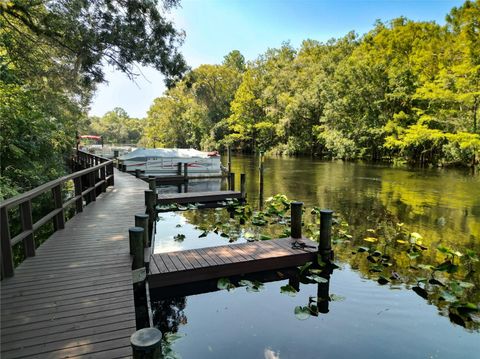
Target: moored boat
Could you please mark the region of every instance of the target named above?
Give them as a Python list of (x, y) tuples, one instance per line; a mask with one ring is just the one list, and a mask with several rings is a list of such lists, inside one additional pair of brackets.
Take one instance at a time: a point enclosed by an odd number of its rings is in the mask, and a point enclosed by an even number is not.
[(154, 149), (139, 148), (118, 158), (119, 164), (124, 165), (127, 172), (134, 172), (138, 169), (146, 175), (163, 176), (175, 175), (178, 174), (178, 163), (182, 163), (182, 169), (184, 164), (187, 164), (189, 175), (201, 176), (222, 175), (220, 156), (217, 152), (204, 152), (193, 149), (180, 149), (166, 148)]

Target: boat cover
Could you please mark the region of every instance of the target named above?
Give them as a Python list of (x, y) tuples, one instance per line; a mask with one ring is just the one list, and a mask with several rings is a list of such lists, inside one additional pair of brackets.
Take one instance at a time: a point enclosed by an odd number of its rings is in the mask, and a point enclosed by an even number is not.
[(201, 158), (208, 158), (212, 156), (212, 153), (199, 151), (194, 149), (183, 149), (167, 148), (155, 149), (137, 148), (137, 149), (127, 154), (118, 157), (119, 160), (126, 160), (140, 157), (144, 157), (148, 158), (152, 157), (163, 158), (194, 158), (192, 157)]

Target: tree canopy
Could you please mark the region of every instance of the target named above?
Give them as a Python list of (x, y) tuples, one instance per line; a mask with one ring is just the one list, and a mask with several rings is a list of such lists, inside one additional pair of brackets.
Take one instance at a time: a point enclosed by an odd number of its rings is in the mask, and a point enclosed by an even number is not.
[(418, 164), (470, 164), (479, 157), (480, 141), (477, 125), (480, 99), (480, 0), (468, 1), (448, 14), (444, 26), (431, 22), (412, 21), (402, 17), (386, 22), (378, 21), (372, 30), (360, 37), (352, 32), (342, 38), (321, 42), (309, 39), (304, 41), (298, 49), (285, 42), (280, 48), (271, 48), (256, 59), (246, 63), (237, 49), (226, 55), (221, 65), (203, 65), (193, 70), (172, 89), (156, 100), (150, 109), (146, 123), (145, 140), (157, 139), (159, 144), (168, 145), (202, 147), (206, 149), (230, 145), (244, 152), (263, 150), (287, 154), (311, 154), (329, 158), (405, 161)]
[[(156, 1), (152, 0), (105, 0), (95, 1), (73, 0), (13, 0), (0, 2), (0, 137), (1, 165), (0, 188), (2, 198), (38, 185), (65, 172), (65, 158), (74, 146), (76, 132), (85, 122), (89, 104), (97, 84), (105, 81), (103, 66), (109, 64), (133, 78), (137, 75), (135, 69), (137, 65), (150, 65), (164, 73), (168, 87), (179, 80), (187, 67), (178, 49), (183, 40), (183, 33), (176, 30), (171, 22), (166, 19), (165, 11), (179, 3), (175, 0)], [(120, 114), (113, 111), (117, 119)]]

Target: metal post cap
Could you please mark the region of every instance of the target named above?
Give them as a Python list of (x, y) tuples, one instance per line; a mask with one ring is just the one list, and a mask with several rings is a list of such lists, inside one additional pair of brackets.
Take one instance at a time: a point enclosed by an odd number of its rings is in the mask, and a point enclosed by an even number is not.
[(320, 213), (329, 214), (333, 214), (334, 212), (333, 210), (327, 209), (324, 209), (320, 210)]
[(145, 219), (150, 217), (146, 214), (141, 213), (139, 214), (135, 214), (135, 217), (137, 218), (141, 218)]
[(129, 232), (143, 232), (144, 230), (144, 228), (140, 227), (130, 227), (129, 230)]
[(132, 334), (130, 338), (131, 346), (136, 349), (150, 349), (158, 346), (162, 338), (162, 333), (156, 328), (145, 328), (138, 330)]
[(295, 201), (291, 202), (291, 205), (294, 205), (299, 206), (305, 204), (303, 202)]

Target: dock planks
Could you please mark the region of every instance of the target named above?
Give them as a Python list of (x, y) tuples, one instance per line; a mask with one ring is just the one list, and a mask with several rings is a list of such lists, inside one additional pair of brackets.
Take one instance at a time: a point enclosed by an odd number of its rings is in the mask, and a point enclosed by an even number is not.
[(153, 254), (150, 263), (150, 273), (148, 277), (149, 285), (151, 289), (168, 286), (196, 282), (198, 281), (270, 270), (274, 270), (301, 265), (316, 258), (317, 252), (316, 244), (308, 239), (301, 239), (303, 243), (316, 248), (292, 249), (292, 244), (295, 240), (291, 238), (284, 238), (271, 240), (236, 244), (190, 250)]
[(14, 277), (4, 279), (1, 283), (1, 359), (30, 357), (39, 358), (107, 358), (132, 357), (129, 338), (136, 330), (131, 264), (128, 240), (128, 228), (134, 225), (134, 214), (145, 212), (144, 201), (144, 190), (148, 189), (146, 183), (126, 173), (115, 171), (115, 186), (84, 208), (83, 212), (78, 214), (66, 223), (65, 229), (56, 232), (38, 248), (36, 256), (27, 259), (17, 267)]
[(171, 204), (173, 203), (182, 204), (207, 203), (212, 202), (224, 201), (228, 199), (242, 199), (242, 193), (235, 191), (212, 191), (208, 192), (199, 192), (179, 193), (157, 194), (157, 205)]

